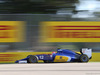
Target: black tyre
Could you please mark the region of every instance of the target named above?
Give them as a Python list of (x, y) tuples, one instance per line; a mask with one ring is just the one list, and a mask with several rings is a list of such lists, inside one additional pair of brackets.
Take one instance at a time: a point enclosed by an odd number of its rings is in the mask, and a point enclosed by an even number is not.
[(28, 63), (38, 63), (38, 61), (37, 57), (33, 55), (26, 56), (30, 59), (27, 60)]
[(88, 56), (84, 54), (82, 54), (79, 59), (80, 59), (80, 62), (88, 62), (89, 60)]

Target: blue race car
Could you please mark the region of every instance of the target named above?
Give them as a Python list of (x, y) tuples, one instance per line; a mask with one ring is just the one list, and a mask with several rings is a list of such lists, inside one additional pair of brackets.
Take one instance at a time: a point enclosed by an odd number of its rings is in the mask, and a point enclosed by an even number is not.
[(92, 49), (86, 48), (82, 48), (80, 51), (80, 53), (77, 53), (73, 51), (66, 49), (58, 49), (56, 54), (56, 52), (54, 52), (51, 54), (47, 54), (33, 55), (29, 55), (25, 58), (20, 60), (15, 61), (15, 63), (38, 63), (38, 60), (43, 60), (45, 64), (46, 63), (60, 62), (88, 62), (92, 57)]

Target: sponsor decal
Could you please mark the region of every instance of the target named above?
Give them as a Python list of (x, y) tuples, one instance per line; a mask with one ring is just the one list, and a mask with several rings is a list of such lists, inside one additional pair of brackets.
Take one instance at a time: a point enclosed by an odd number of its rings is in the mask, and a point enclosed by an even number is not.
[(59, 56), (57, 55), (54, 60), (54, 62), (67, 62), (69, 58), (65, 56)]
[(77, 22), (73, 21), (72, 22), (58, 21), (49, 21), (45, 22), (40, 23), (42, 24), (41, 31), (42, 32), (41, 35), (45, 37), (41, 38), (41, 41), (44, 42), (100, 42), (100, 22), (94, 22), (88, 21), (86, 22), (82, 21), (78, 22), (77, 20)]
[(7, 62), (14, 61), (14, 57), (15, 59), (18, 55), (19, 57), (19, 54), (0, 54), (0, 62)]
[(25, 38), (24, 34), (25, 30), (25, 25), (24, 27), (25, 23), (22, 21), (0, 21), (0, 42), (22, 42), (26, 39), (23, 38)]
[(62, 56), (59, 58), (62, 59)]

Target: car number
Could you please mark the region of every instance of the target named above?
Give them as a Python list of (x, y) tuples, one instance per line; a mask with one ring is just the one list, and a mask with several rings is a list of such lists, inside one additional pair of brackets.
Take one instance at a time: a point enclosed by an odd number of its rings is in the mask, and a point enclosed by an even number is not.
[(40, 57), (40, 59), (44, 59), (44, 56), (43, 55), (38, 57)]

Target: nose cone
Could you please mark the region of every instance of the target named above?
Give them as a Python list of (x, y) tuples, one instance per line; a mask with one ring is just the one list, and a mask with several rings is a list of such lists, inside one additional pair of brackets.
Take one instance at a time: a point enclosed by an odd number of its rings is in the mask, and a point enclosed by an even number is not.
[(16, 59), (15, 63), (19, 63), (18, 59), (17, 61)]

